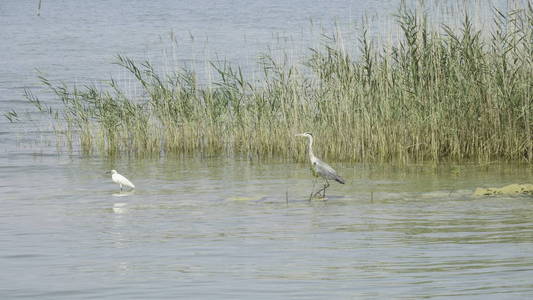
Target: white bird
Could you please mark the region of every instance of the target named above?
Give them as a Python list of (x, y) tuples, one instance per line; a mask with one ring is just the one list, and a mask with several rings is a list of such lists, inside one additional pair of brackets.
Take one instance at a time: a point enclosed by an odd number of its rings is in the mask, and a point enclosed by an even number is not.
[(134, 189), (135, 187), (135, 185), (125, 177), (117, 172), (116, 170), (111, 170), (112, 178), (112, 181), (120, 185), (121, 192), (123, 190), (123, 186), (130, 187), (128, 188)]
[(309, 156), (314, 172), (325, 180), (325, 183), (322, 189), (317, 192), (315, 196), (319, 194), (322, 190), (323, 194), (322, 197), (325, 197), (325, 192), (329, 185), (328, 179), (330, 180), (334, 180), (342, 184), (346, 184), (345, 183), (344, 179), (338, 175), (334, 169), (326, 163), (322, 161), (314, 155), (312, 148), (313, 141), (313, 137), (311, 133), (305, 132), (306, 133), (296, 134), (298, 136), (307, 137), (309, 141), (308, 148)]

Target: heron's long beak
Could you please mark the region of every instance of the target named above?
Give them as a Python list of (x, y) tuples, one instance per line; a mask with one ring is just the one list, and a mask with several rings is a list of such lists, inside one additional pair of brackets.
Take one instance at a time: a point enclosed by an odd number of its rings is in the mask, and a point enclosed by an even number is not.
[(298, 134), (294, 135), (296, 136), (304, 136), (305, 138), (305, 134), (300, 133)]

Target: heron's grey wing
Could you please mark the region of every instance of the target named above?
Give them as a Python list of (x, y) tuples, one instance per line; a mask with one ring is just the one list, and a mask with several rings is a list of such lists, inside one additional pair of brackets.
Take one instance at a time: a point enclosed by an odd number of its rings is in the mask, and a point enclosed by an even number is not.
[(333, 168), (326, 163), (319, 160), (317, 160), (315, 164), (315, 168), (317, 173), (325, 179), (334, 180), (342, 184), (346, 184), (343, 178), (339, 176)]
[(336, 175), (336, 171), (330, 166), (326, 163), (318, 159), (316, 160), (315, 166), (317, 173), (318, 173), (323, 176)]

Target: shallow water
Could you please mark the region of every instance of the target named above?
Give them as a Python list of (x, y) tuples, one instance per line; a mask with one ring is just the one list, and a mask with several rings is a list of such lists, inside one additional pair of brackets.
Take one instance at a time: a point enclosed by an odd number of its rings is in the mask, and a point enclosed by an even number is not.
[[(9, 176), (26, 180), (1, 186), (0, 235), (1, 294), (6, 298), (104, 298), (123, 299), (152, 297), (163, 298), (307, 298), (409, 298), (463, 296), (474, 298), (528, 297), (533, 293), (533, 198), (524, 196), (472, 197), (473, 187), (524, 181), (532, 177), (530, 168), (502, 166), (478, 167), (465, 165), (436, 167), (427, 165), (398, 168), (387, 166), (335, 165), (346, 179), (347, 185), (332, 184), (326, 200), (307, 201), (313, 182), (306, 164), (249, 161), (236, 159), (197, 159), (125, 160), (113, 161), (45, 156), (17, 157), (0, 172), (4, 184)], [(114, 167), (136, 184), (137, 189), (130, 193), (121, 191), (103, 171)]]
[[(112, 76), (125, 84), (127, 92), (138, 93), (133, 85), (128, 89), (128, 77), (112, 63), (115, 53), (151, 60), (164, 71), (177, 66), (193, 66), (201, 74), (207, 59), (227, 59), (249, 71), (268, 45), (274, 53), (287, 52), (295, 57), (322, 42), (321, 32), (332, 32), (336, 25), (344, 32), (347, 48), (357, 37), (362, 19), (368, 17), (372, 36), (387, 32), (400, 1), (251, 1), (197, 1), (185, 3), (178, 1), (42, 1), (41, 17), (36, 16), (36, 1), (4, 0), (0, 2), (0, 104), (0, 115), (14, 108), (21, 116), (21, 122), (11, 123), (0, 117), (0, 299), (42, 299), (251, 298), (258, 299), (287, 298), (319, 299), (330, 298), (447, 298), (454, 295), (469, 298), (526, 298), (533, 294), (533, 199), (529, 196), (473, 197), (472, 192), (478, 186), (488, 187), (530, 182), (533, 172), (529, 166), (490, 164), (485, 166), (448, 164), (395, 166), (330, 163), (346, 178), (346, 185), (331, 184), (326, 200), (307, 201), (314, 183), (306, 163), (219, 158), (168, 157), (157, 159), (82, 157), (57, 145), (52, 126), (23, 101), (23, 88), (30, 88), (50, 105), (57, 101), (39, 87), (35, 69), (45, 72), (51, 79), (81, 84), (98, 84)], [(104, 172), (115, 168), (138, 186), (135, 191), (121, 193)], [(433, 8), (445, 19), (458, 16), (457, 1), (448, 1), (455, 9), (439, 4)], [(505, 12), (512, 1), (492, 1)], [(169, 42), (171, 33), (176, 36), (177, 45)], [(486, 2), (474, 0), (475, 6), (484, 6)]]

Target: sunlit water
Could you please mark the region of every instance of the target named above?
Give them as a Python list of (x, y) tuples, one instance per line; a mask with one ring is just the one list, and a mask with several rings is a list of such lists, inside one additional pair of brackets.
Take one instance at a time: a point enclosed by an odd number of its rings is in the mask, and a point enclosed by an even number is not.
[[(457, 295), (482, 298), (525, 297), (533, 293), (533, 198), (525, 196), (473, 197), (473, 188), (527, 180), (531, 175), (531, 169), (517, 167), (433, 166), (425, 165), (396, 168), (388, 166), (335, 165), (347, 181), (346, 185), (332, 184), (325, 199), (307, 200), (314, 183), (306, 164), (263, 162), (234, 159), (205, 159), (183, 158), (133, 161), (46, 157), (18, 157), (11, 165), (1, 169), (0, 252), (1, 294), (9, 298), (138, 298), (155, 297), (210, 298), (400, 298), (445, 297)], [(136, 191), (122, 193), (103, 171), (114, 167), (136, 184)]]
[[(196, 67), (200, 74), (207, 59), (226, 59), (251, 71), (260, 52), (266, 50), (305, 54), (307, 47), (320, 45), (322, 31), (332, 32), (337, 23), (348, 41), (355, 41), (365, 16), (370, 20), (373, 37), (386, 32), (401, 1), (192, 1), (42, 1), (41, 17), (36, 16), (37, 1), (2, 0), (0, 6), (0, 114), (14, 109), (23, 115), (20, 122), (10, 123), (0, 115), (0, 299), (50, 299), (245, 298), (262, 299), (285, 298), (315, 299), (362, 298), (447, 298), (454, 295), (480, 299), (527, 298), (533, 294), (533, 198), (529, 196), (472, 197), (475, 187), (498, 187), (512, 183), (531, 183), (533, 175), (530, 166), (489, 164), (485, 166), (452, 164), (392, 166), (331, 163), (346, 180), (345, 186), (333, 182), (325, 199), (308, 200), (311, 190), (316, 188), (306, 163), (223, 158), (166, 157), (151, 159), (84, 157), (56, 145), (54, 129), (23, 101), (23, 90), (28, 87), (50, 104), (54, 99), (37, 86), (36, 68), (55, 80), (81, 84), (96, 84), (110, 77), (126, 79), (124, 72), (110, 64), (117, 53), (155, 61), (157, 67), (168, 70), (175, 65)], [(136, 184), (137, 190), (122, 193), (104, 171), (116, 169)], [(455, 0), (450, 7), (439, 5), (432, 9), (446, 19), (459, 14)], [(508, 1), (493, 1), (501, 9), (506, 10)], [(175, 35), (177, 43), (171, 43), (170, 35)], [(317, 155), (321, 141), (317, 139)]]

